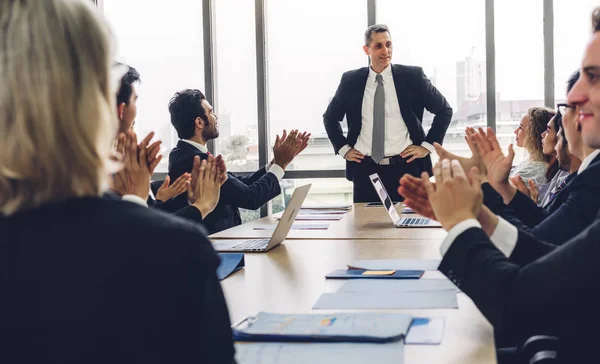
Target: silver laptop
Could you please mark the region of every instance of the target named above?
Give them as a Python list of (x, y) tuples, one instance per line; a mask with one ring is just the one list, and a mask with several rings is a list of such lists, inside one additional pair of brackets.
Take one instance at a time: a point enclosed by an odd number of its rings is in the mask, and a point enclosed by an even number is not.
[(260, 239), (214, 240), (213, 247), (220, 252), (266, 252), (278, 246), (285, 240), (306, 197), (312, 184), (302, 186), (297, 187), (294, 191), (290, 200), (270, 239)]
[(374, 173), (369, 176), (374, 187), (392, 221), (397, 228), (406, 227), (441, 227), (441, 223), (424, 217), (412, 217), (404, 218), (399, 216), (394, 205), (377, 173)]

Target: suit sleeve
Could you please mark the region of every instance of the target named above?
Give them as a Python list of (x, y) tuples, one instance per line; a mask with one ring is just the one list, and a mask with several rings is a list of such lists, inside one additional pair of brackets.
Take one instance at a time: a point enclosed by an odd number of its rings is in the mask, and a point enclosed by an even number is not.
[(247, 185), (250, 185), (258, 180), (267, 173), (267, 172), (265, 167), (261, 168), (255, 172), (248, 176), (244, 176), (244, 177), (236, 175), (233, 173), (229, 173), (230, 176), (232, 176), (237, 179), (243, 183)]
[(529, 234), (520, 234), (516, 249), (528, 249), (537, 249), (540, 255), (545, 248), (548, 253), (527, 264), (520, 265), (516, 263), (519, 259), (509, 260), (493, 245), (481, 229), (475, 228), (467, 230), (456, 239), (442, 260), (439, 270), (458, 285), (474, 302), (484, 315), (494, 327), (497, 338), (511, 338), (515, 340), (521, 340), (535, 334), (556, 334), (555, 318), (571, 316), (574, 309), (591, 301), (589, 295), (595, 294), (595, 290), (590, 290), (586, 279), (581, 279), (589, 274), (598, 272), (597, 258), (600, 253), (600, 223), (597, 222), (573, 239), (560, 247), (552, 249)]
[(343, 135), (343, 131), (341, 126), (341, 122), (346, 114), (345, 104), (346, 100), (345, 101), (348, 85), (348, 76), (346, 72), (342, 77), (342, 78), (334, 96), (330, 102), (323, 116), (324, 125), (328, 136), (334, 148), (335, 153), (338, 154), (340, 149), (344, 146), (348, 144), (347, 138)]
[(186, 207), (185, 207), (174, 212), (173, 214), (176, 216), (184, 218), (198, 223), (202, 223), (203, 219), (200, 210), (195, 207), (191, 205)]
[(236, 178), (228, 178), (221, 188), (220, 195), (221, 202), (225, 204), (246, 209), (254, 210), (259, 208), (264, 204), (281, 193), (281, 188), (277, 177), (271, 173), (267, 173), (249, 186)]
[(530, 198), (518, 190), (515, 196), (507, 206), (515, 211), (516, 216), (527, 225), (533, 227), (545, 220), (551, 214), (546, 210), (539, 206)]
[(418, 68), (417, 82), (421, 91), (421, 95), (423, 102), (423, 106), (430, 112), (435, 115), (431, 126), (425, 138), (425, 142), (432, 144), (435, 142), (442, 143), (447, 130), (450, 124), (453, 114), (453, 110), (445, 98), (430, 81), (426, 76), (421, 68)]
[(187, 298), (185, 308), (186, 321), (182, 324), (186, 332), (181, 336), (185, 343), (186, 359), (193, 359), (204, 358), (212, 363), (231, 364), (234, 360), (235, 349), (233, 344), (231, 326), (228, 309), (222, 289), (216, 273), (219, 262), (219, 258), (208, 240), (203, 236), (199, 236), (200, 239), (190, 240), (190, 255), (188, 274), (184, 277), (187, 284)]

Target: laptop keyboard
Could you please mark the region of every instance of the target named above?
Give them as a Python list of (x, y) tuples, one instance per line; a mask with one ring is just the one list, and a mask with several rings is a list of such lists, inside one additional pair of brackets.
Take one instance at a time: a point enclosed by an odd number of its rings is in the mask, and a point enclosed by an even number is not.
[(430, 223), (430, 219), (426, 218), (405, 218), (400, 222), (399, 226), (424, 226), (429, 224)]
[(264, 249), (268, 246), (269, 242), (269, 239), (251, 239), (253, 240), (248, 240), (233, 247), (234, 249), (255, 250), (259, 250)]

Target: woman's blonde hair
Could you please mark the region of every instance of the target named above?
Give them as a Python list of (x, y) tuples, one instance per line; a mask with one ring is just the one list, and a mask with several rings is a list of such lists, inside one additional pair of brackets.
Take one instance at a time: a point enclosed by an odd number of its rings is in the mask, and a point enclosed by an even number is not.
[(0, 214), (9, 215), (21, 210), (78, 196), (98, 196), (106, 185), (109, 174), (111, 143), (117, 129), (116, 113), (113, 109), (115, 96), (111, 91), (110, 73), (112, 54), (111, 36), (107, 27), (88, 0), (14, 0), (0, 2), (0, 134), (3, 140), (0, 149)]

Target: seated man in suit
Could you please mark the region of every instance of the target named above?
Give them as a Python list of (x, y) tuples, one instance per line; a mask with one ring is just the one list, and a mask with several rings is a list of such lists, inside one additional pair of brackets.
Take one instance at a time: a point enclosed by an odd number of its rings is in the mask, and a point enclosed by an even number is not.
[[(482, 187), (484, 194), (484, 205), (490, 209), (492, 213), (497, 214), (518, 228), (550, 243), (561, 244), (577, 234), (591, 223), (600, 208), (600, 196), (597, 192), (600, 188), (600, 152), (583, 144), (581, 132), (576, 126), (576, 120), (578, 116), (576, 107), (568, 105), (560, 105), (562, 120), (560, 127), (563, 139), (567, 141), (568, 153), (563, 150), (558, 151), (558, 156), (563, 168), (569, 168), (571, 173), (552, 195), (549, 203), (542, 208), (506, 180), (507, 169), (512, 163), (512, 156), (505, 158), (493, 133), (489, 134), (489, 138), (483, 133), (477, 133), (471, 128), (467, 128), (468, 137), (466, 139), (473, 154), (470, 159), (459, 157), (450, 153), (436, 143), (435, 147), (441, 159), (456, 159), (467, 170), (476, 164), (482, 172), (487, 169), (489, 174), (481, 173)], [(406, 175), (402, 180), (404, 194), (411, 194), (410, 187), (419, 185), (419, 180)], [(569, 93), (580, 75), (576, 72), (570, 77), (567, 87)], [(416, 208), (421, 208), (427, 204), (421, 202)], [(583, 166), (580, 158), (584, 159)]]
[[(500, 227), (501, 218), (482, 223), (477, 218), (482, 208), (482, 193), (477, 168), (472, 168), (467, 178), (458, 161), (443, 160), (441, 165), (434, 168), (437, 185), (431, 184), (425, 172), (422, 180), (435, 217), (449, 233), (441, 246), (442, 262), (438, 268), (468, 295), (494, 327), (495, 335), (499, 341), (520, 342), (529, 337), (541, 334), (557, 336), (561, 342), (559, 354), (563, 363), (599, 362), (600, 355), (596, 349), (598, 335), (595, 331), (600, 325), (600, 297), (594, 287), (600, 280), (598, 258), (600, 254), (600, 216), (579, 234), (559, 247), (544, 243), (529, 234), (514, 230), (511, 234), (497, 235), (496, 230)], [(594, 34), (586, 49), (582, 65), (582, 75), (569, 95), (568, 103), (579, 108), (578, 127), (582, 133), (584, 143), (591, 148), (600, 150), (600, 91), (595, 84), (600, 75), (600, 7), (594, 11)], [(496, 241), (488, 235), (499, 237)]]
[[(173, 213), (177, 216), (200, 222), (214, 209), (216, 201), (213, 205), (214, 191), (202, 194), (202, 190), (209, 186), (203, 186), (203, 180), (197, 176), (204, 176), (200, 162), (196, 162), (192, 174), (184, 173), (171, 185), (166, 181), (158, 190), (156, 200), (149, 186), (149, 181), (162, 156), (159, 155), (161, 141), (150, 143), (154, 133), (150, 133), (138, 146), (136, 135), (132, 131), (137, 114), (137, 102), (138, 96), (136, 84), (140, 82), (140, 75), (136, 69), (130, 66), (118, 63), (113, 72), (123, 69), (127, 71), (121, 79), (119, 90), (117, 94), (117, 111), (119, 122), (119, 133), (116, 150), (127, 161), (133, 157), (137, 158), (139, 151), (144, 149), (147, 157), (149, 166), (148, 175), (143, 174), (144, 170), (133, 170), (134, 163), (124, 163), (124, 168), (114, 176), (112, 190), (118, 194), (123, 200)], [(178, 209), (170, 208), (171, 199), (188, 190), (189, 205)], [(225, 170), (221, 157), (219, 155), (214, 162), (217, 172), (215, 176), (219, 181), (224, 180)], [(208, 169), (214, 163), (211, 159)], [(202, 198), (194, 198), (200, 194)], [(130, 147), (125, 148), (126, 144)]]
[[(310, 134), (301, 134), (295, 129), (288, 136), (285, 130), (282, 138), (277, 137), (273, 151), (274, 159), (266, 166), (247, 177), (240, 177), (228, 172), (226, 180), (221, 188), (221, 197), (217, 206), (208, 218), (202, 221), (211, 234), (241, 224), (239, 208), (252, 209), (257, 209), (265, 203), (279, 195), (281, 191), (279, 182), (283, 178), (284, 170), (297, 154), (301, 152), (307, 145)], [(201, 91), (193, 89), (187, 89), (176, 93), (169, 103), (169, 111), (171, 115), (171, 122), (177, 132), (180, 139), (176, 146), (169, 155), (169, 176), (173, 179), (191, 170), (194, 157), (198, 156), (202, 159), (208, 158), (209, 154), (206, 144), (209, 140), (217, 138), (219, 134), (217, 118), (211, 106)], [(187, 196), (181, 195), (174, 199), (175, 206), (179, 208), (184, 207), (187, 203)]]

